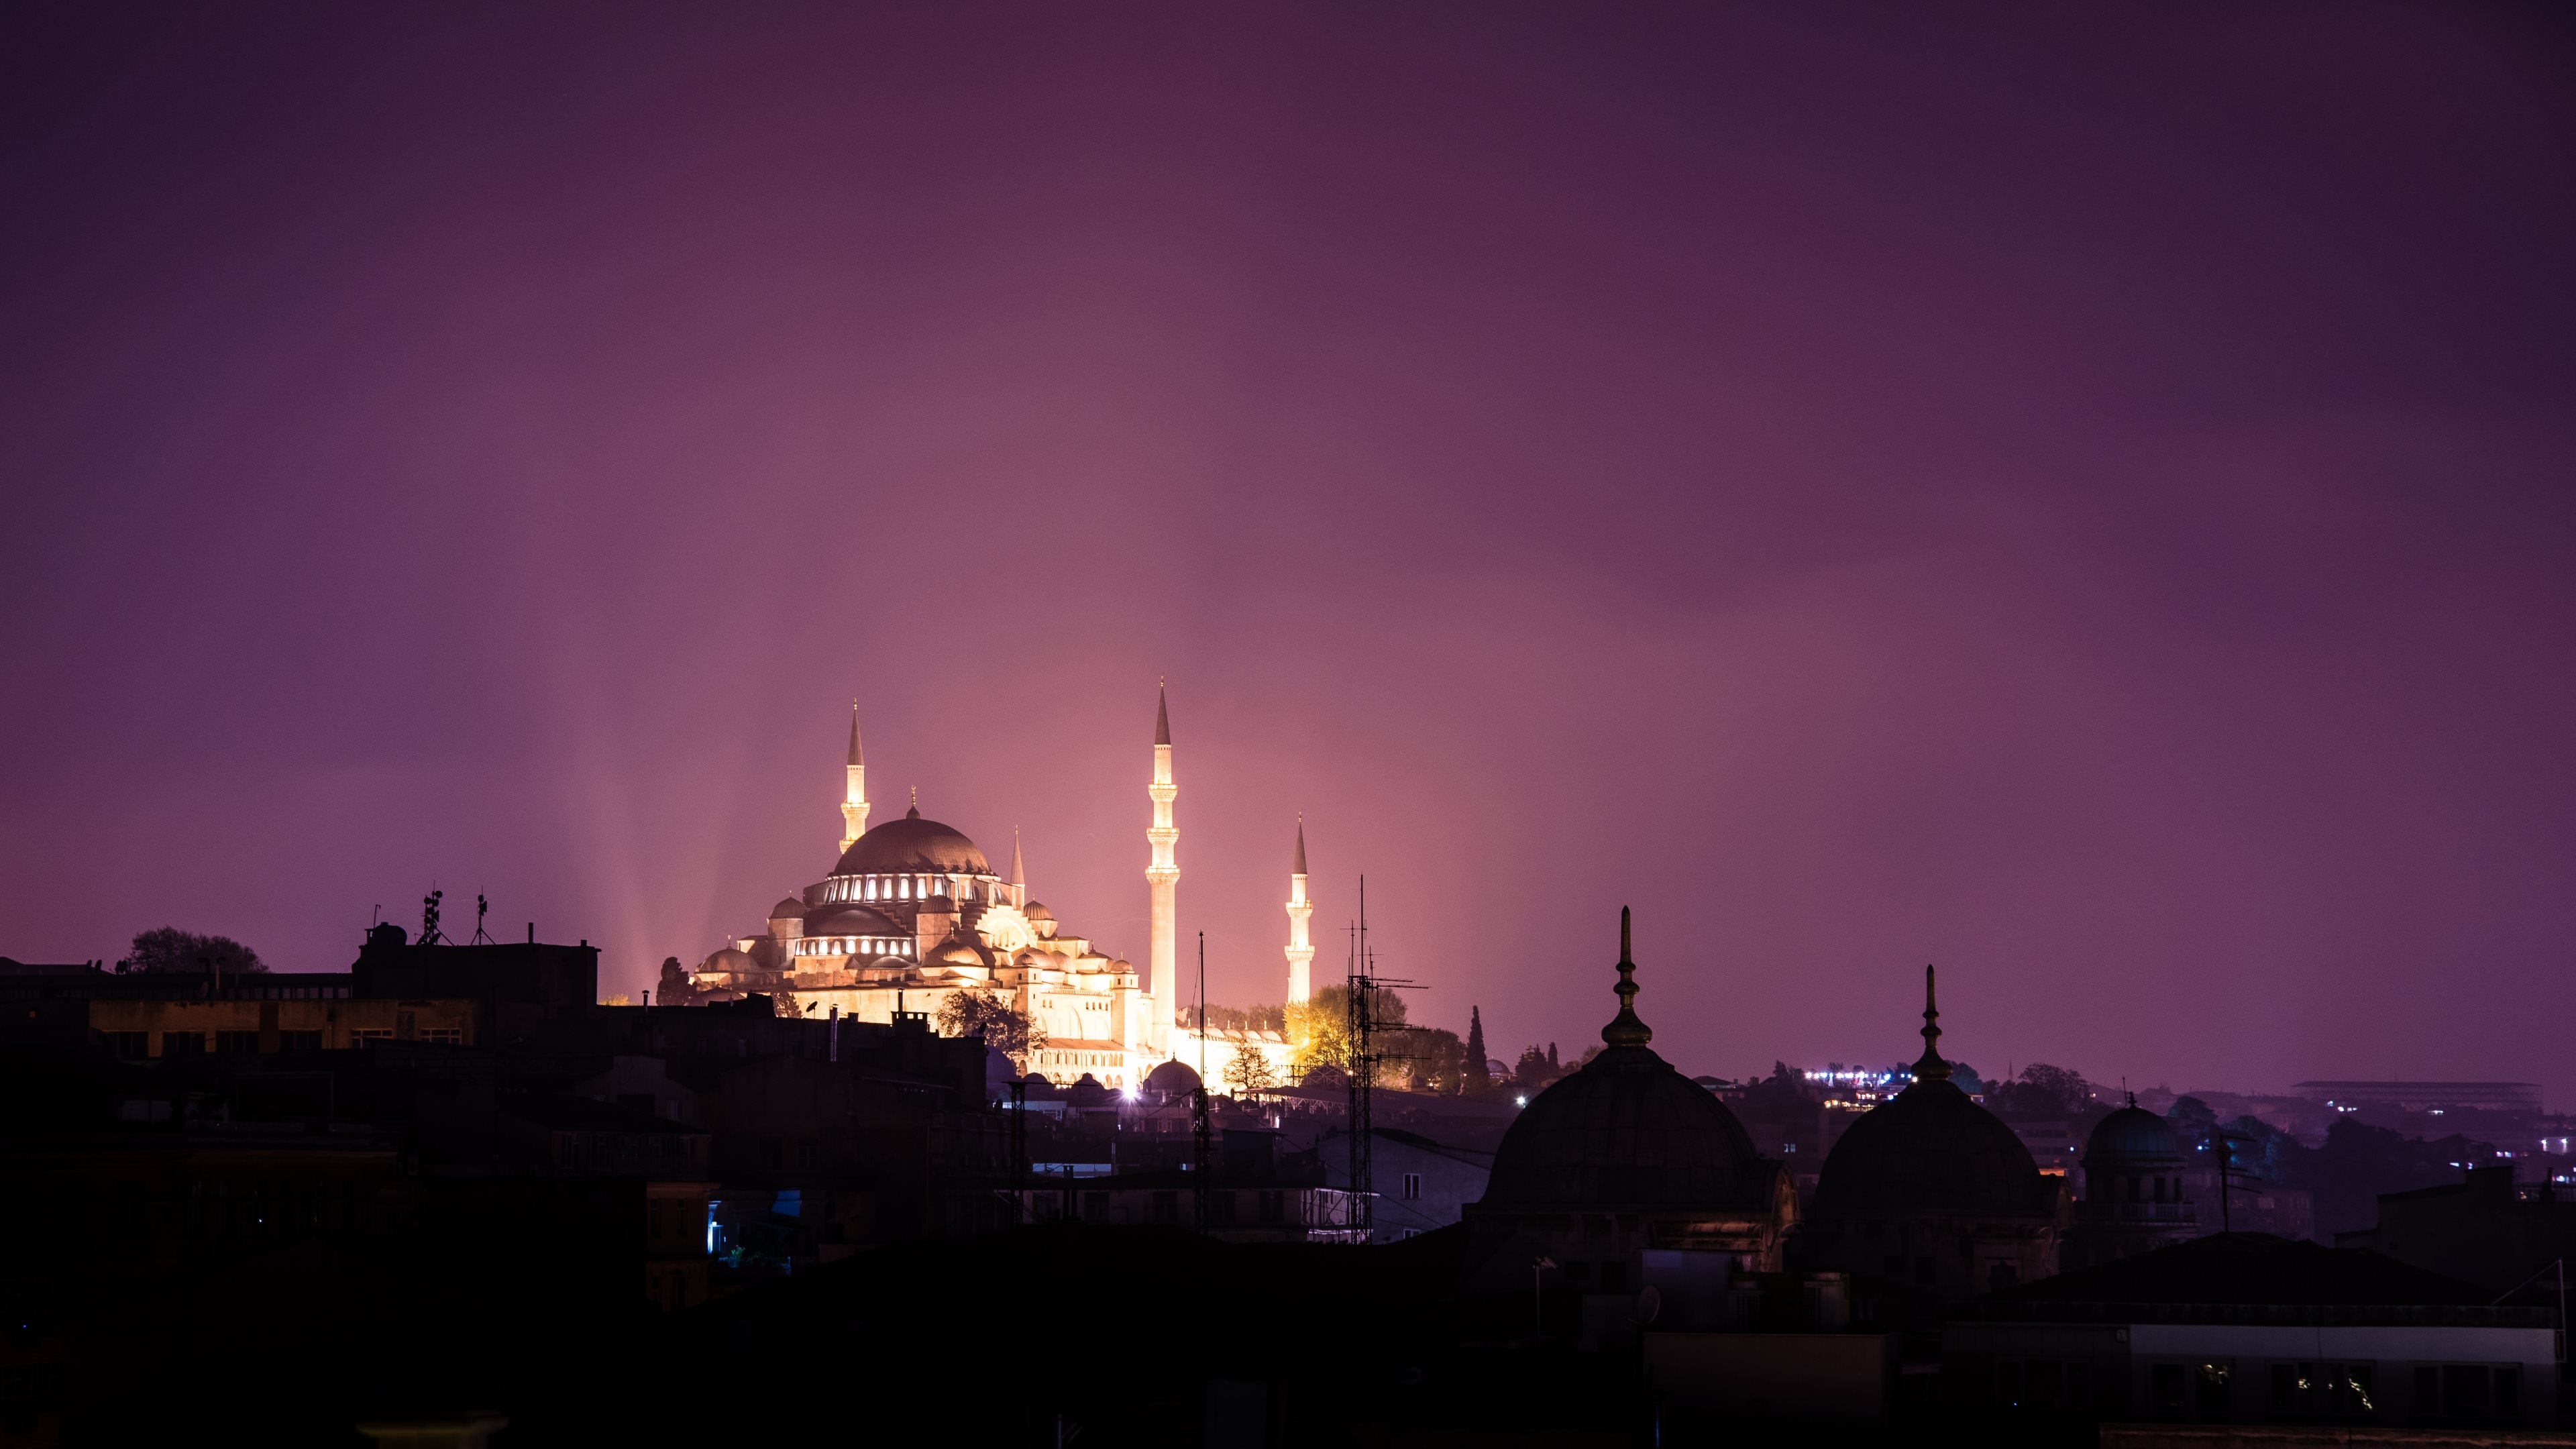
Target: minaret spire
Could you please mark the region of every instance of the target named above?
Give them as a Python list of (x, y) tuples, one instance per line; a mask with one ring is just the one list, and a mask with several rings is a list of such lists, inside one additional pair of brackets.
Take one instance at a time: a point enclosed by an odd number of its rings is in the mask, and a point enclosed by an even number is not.
[(1310, 919), (1314, 908), (1308, 893), (1309, 882), (1301, 812), (1298, 817), (1289, 898), (1286, 907), (1290, 925), (1286, 956), (1288, 967), (1288, 989), (1286, 1000), (1291, 1003), (1307, 1002), (1311, 996), (1311, 962), (1315, 953), (1310, 937)]
[(1631, 950), (1631, 914), (1628, 907), (1622, 906), (1620, 936), (1619, 980), (1614, 990), (1621, 1002), (1619, 1013), (1602, 1031), (1602, 1039), (1608, 1047), (1644, 1047), (1651, 1041), (1651, 1031), (1633, 1011), (1633, 1002), (1640, 989), (1634, 981), (1634, 966)]
[(1917, 1082), (1946, 1081), (1951, 1076), (1951, 1066), (1937, 1053), (1937, 1040), (1942, 1034), (1938, 1021), (1934, 966), (1927, 964), (1925, 980), (1926, 1006), (1922, 1014), (1925, 1024), (1921, 1030), (1925, 1045), (1923, 1055), (1911, 1068)]
[(1013, 895), (1013, 906), (1025, 909), (1028, 896), (1019, 827), (1015, 826), (1010, 883)]
[(842, 809), (846, 831), (840, 847), (845, 853), (859, 836), (865, 833), (870, 806), (865, 794), (865, 769), (858, 715), (859, 700), (853, 698), (846, 768), (846, 794)]
[(1153, 805), (1152, 822), (1147, 832), (1151, 853), (1147, 874), (1150, 908), (1149, 974), (1143, 988), (1149, 1001), (1146, 1046), (1150, 1051), (1163, 1052), (1174, 1024), (1177, 1001), (1177, 917), (1176, 890), (1179, 873), (1175, 855), (1178, 832), (1172, 812), (1178, 789), (1173, 779), (1171, 744), (1166, 691), (1158, 680), (1157, 722), (1149, 796)]

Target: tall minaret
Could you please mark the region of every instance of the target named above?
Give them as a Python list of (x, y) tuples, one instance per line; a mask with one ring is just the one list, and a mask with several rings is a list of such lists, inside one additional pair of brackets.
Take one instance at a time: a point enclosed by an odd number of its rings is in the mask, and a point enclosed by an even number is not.
[(1290, 897), (1286, 907), (1290, 925), (1286, 957), (1288, 965), (1288, 986), (1286, 1000), (1292, 1004), (1310, 1000), (1310, 965), (1315, 953), (1310, 940), (1310, 919), (1314, 908), (1308, 896), (1308, 874), (1301, 813), (1298, 818)]
[(1028, 903), (1028, 896), (1019, 827), (1015, 826), (1010, 885), (1012, 892), (1012, 905), (1016, 908), (1025, 909)]
[(1174, 1025), (1178, 977), (1176, 891), (1179, 873), (1174, 854), (1178, 833), (1172, 813), (1177, 788), (1173, 781), (1171, 741), (1166, 697), (1159, 684), (1153, 775), (1148, 793), (1153, 803), (1153, 822), (1147, 833), (1152, 852), (1147, 874), (1150, 896), (1149, 976), (1145, 986), (1151, 1016), (1148, 1050), (1162, 1050)]
[(845, 853), (859, 836), (865, 833), (870, 806), (866, 797), (864, 781), (865, 768), (858, 721), (858, 701), (853, 699), (846, 771), (846, 799), (841, 808), (845, 821), (845, 833), (840, 847)]

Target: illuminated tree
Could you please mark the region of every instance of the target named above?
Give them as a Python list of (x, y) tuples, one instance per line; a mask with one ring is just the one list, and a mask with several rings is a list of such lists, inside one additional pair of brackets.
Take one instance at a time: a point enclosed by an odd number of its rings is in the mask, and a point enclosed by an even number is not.
[(1221, 1077), (1237, 1096), (1245, 1096), (1277, 1086), (1278, 1082), (1266, 1056), (1247, 1042), (1238, 1047), (1233, 1057), (1222, 1070)]
[(999, 993), (960, 991), (949, 996), (941, 1004), (936, 1017), (943, 1034), (954, 1036), (980, 1035), (987, 1045), (1011, 1058), (1015, 1071), (1023, 1071), (1028, 1054), (1044, 1046), (1048, 1038), (1043, 1026)]

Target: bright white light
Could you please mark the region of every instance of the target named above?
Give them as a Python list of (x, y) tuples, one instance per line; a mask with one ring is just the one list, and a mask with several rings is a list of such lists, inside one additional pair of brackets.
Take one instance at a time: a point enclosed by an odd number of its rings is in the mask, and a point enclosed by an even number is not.
[(1526, 1107), (1528, 1103), (1527, 1096), (1516, 1096), (1516, 1105), (1520, 1107)]

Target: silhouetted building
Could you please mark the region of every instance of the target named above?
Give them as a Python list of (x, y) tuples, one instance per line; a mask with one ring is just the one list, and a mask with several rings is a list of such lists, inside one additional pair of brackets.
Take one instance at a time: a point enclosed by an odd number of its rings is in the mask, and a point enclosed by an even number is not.
[(1949, 1081), (1950, 1065), (1937, 1054), (1938, 1018), (1931, 970), (1927, 966), (1924, 1053), (1913, 1068), (1914, 1084), (1851, 1123), (1826, 1159), (1805, 1231), (1802, 1256), (1808, 1266), (1883, 1277), (1944, 1298), (1962, 1298), (2055, 1274), (2066, 1211), (2061, 1179), (2041, 1174), (2030, 1152), (2012, 1129)]
[(2062, 1254), (2062, 1269), (2070, 1271), (2170, 1246), (2200, 1235), (2198, 1208), (2185, 1191), (2188, 1158), (2180, 1139), (2166, 1119), (2131, 1104), (2106, 1116), (2089, 1135), (2083, 1160), (2082, 1189)]
[[(1381, 1127), (1373, 1129), (1371, 1172), (1375, 1200), (1371, 1214), (1371, 1243), (1391, 1243), (1461, 1223), (1466, 1206), (1486, 1196), (1496, 1153), (1448, 1145), (1410, 1131)], [(1324, 1133), (1317, 1150), (1330, 1185), (1347, 1189), (1349, 1133), (1337, 1127)]]
[(2476, 1284), (2498, 1295), (2520, 1287), (2561, 1259), (2576, 1255), (2576, 1202), (2561, 1196), (2553, 1186), (2518, 1187), (2510, 1166), (2470, 1168), (2461, 1182), (2377, 1196), (2378, 1220), (2372, 1228), (2335, 1234), (2337, 1247), (2371, 1250), (2408, 1264)]
[(2554, 1321), (2548, 1309), (2493, 1305), (2488, 1290), (2370, 1253), (2246, 1233), (2214, 1235), (1958, 1305), (1943, 1333), (1943, 1396), (1959, 1409), (2008, 1417), (2367, 1426), (2552, 1427), (2556, 1416)]
[(1499, 1144), (1486, 1194), (1463, 1212), (1469, 1236), (1468, 1291), (1482, 1298), (1545, 1302), (1552, 1289), (1561, 1307), (1549, 1321), (1561, 1332), (1581, 1324), (1595, 1299), (1626, 1313), (1643, 1283), (1643, 1255), (1653, 1250), (1704, 1253), (1733, 1269), (1775, 1270), (1798, 1210), (1791, 1179), (1782, 1164), (1762, 1157), (1725, 1105), (1650, 1050), (1651, 1030), (1635, 1015), (1627, 914), (1623, 909), (1617, 1016), (1603, 1030), (1604, 1050), (1533, 1098)]

